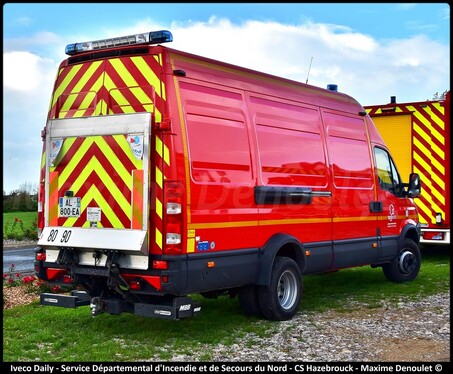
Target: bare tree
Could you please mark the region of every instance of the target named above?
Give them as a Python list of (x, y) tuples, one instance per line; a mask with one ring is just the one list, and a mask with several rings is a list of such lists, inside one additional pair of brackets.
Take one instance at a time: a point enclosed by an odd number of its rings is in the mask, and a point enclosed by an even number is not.
[(448, 91), (449, 90), (445, 90), (442, 94), (438, 95), (440, 94), (437, 92), (434, 94), (432, 99), (433, 101), (440, 100), (444, 100)]

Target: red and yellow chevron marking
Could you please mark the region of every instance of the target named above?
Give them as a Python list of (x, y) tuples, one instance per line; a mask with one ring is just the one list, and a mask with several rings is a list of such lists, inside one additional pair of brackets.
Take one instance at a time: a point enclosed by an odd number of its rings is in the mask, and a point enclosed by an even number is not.
[(58, 177), (59, 173), (54, 171), (50, 173), (49, 178), (49, 226), (58, 226)]
[[(58, 225), (88, 227), (90, 223), (85, 220), (87, 207), (100, 207), (102, 212), (99, 227), (128, 228), (138, 229), (143, 227), (142, 216), (144, 194), (149, 192), (143, 190), (144, 177), (142, 161), (137, 161), (130, 151), (125, 136), (98, 136), (83, 138), (66, 138), (59, 155), (50, 171), (58, 183), (55, 204), (58, 204), (58, 196), (62, 196), (69, 189), (82, 198), (80, 218), (57, 218)], [(54, 91), (50, 105), (48, 119), (66, 118), (140, 112), (153, 112), (153, 119), (160, 123), (165, 107), (166, 95), (164, 82), (160, 80), (163, 62), (163, 56), (155, 55), (122, 57), (99, 61), (90, 61), (62, 67), (58, 73)], [(149, 238), (155, 245), (154, 251), (160, 251), (162, 247), (163, 217), (163, 193), (164, 167), (170, 165), (169, 149), (162, 137), (153, 135), (150, 159), (152, 166), (149, 173), (150, 185), (153, 189), (150, 203), (152, 228)], [(46, 156), (44, 148), (41, 177), (44, 181)]]
[(439, 212), (445, 217), (447, 209), (445, 192), (446, 184), (446, 166), (448, 161), (446, 155), (447, 140), (445, 121), (445, 113), (443, 105), (437, 101), (432, 102), (401, 104), (389, 104), (384, 107), (394, 107), (394, 111), (390, 112), (383, 111), (382, 107), (374, 106), (367, 109), (371, 117), (381, 115), (389, 118), (396, 113), (404, 113), (411, 114), (412, 118), (412, 172), (419, 173), (422, 181), (422, 192), (421, 197), (415, 200), (419, 209), (420, 221), (423, 223), (435, 224), (435, 214)]
[(131, 229), (142, 229), (143, 225), (143, 199), (144, 189), (143, 191), (144, 183), (144, 175), (143, 170), (133, 170), (132, 173), (133, 182), (132, 193), (132, 224)]
[(55, 89), (49, 111), (49, 118), (64, 118), (123, 113), (148, 112), (155, 112), (156, 120), (160, 120), (162, 107), (166, 99), (165, 94), (165, 87), (155, 72), (160, 72), (162, 63), (160, 54), (159, 56), (139, 56), (115, 58), (102, 61), (96, 61), (63, 67), (58, 74)]
[(415, 111), (414, 107), (407, 108), (414, 111), (413, 130), (413, 170), (422, 175), (423, 187), (427, 193), (422, 195), (418, 205), (423, 213), (421, 216), (425, 218), (427, 223), (435, 223), (435, 212), (441, 212), (445, 217), (445, 207), (446, 201), (443, 192), (445, 188), (445, 150), (444, 123), (439, 121), (439, 117), (444, 115), (435, 106), (427, 106), (425, 110)]
[(58, 172), (58, 196), (63, 196), (68, 189), (76, 196), (82, 197), (81, 217), (77, 218), (73, 217), (69, 218), (62, 217), (58, 218), (58, 224), (62, 226), (89, 227), (89, 223), (86, 219), (86, 207), (100, 207), (102, 211), (102, 218), (100, 223), (101, 227), (126, 228), (131, 228), (133, 173), (138, 169), (142, 169), (142, 160), (137, 160), (132, 153), (125, 135), (114, 135), (112, 136), (96, 136), (84, 138), (77, 138), (73, 137), (65, 139), (59, 156), (55, 161), (56, 166), (51, 168), (51, 172)]

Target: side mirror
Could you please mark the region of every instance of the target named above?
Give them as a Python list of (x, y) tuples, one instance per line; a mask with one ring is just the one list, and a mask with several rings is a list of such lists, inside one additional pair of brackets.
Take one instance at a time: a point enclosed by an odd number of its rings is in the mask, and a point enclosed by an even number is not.
[(415, 198), (420, 196), (421, 192), (421, 182), (419, 174), (415, 173), (411, 173), (409, 177), (409, 183), (408, 185), (407, 196), (411, 198)]

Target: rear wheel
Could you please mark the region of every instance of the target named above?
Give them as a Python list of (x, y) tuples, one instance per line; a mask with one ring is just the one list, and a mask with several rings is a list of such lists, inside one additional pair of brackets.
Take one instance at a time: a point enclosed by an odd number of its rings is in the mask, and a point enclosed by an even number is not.
[(385, 277), (392, 282), (398, 283), (415, 280), (419, 272), (421, 264), (421, 256), (419, 246), (412, 240), (406, 237), (403, 247), (399, 251), (397, 257), (392, 262), (382, 266)]
[(301, 298), (302, 290), (302, 278), (300, 270), (295, 261), (286, 257), (276, 257), (274, 262), (269, 285), (260, 287), (258, 291), (258, 297), (261, 311), (265, 318), (271, 320), (287, 320), (292, 318), (297, 313)]

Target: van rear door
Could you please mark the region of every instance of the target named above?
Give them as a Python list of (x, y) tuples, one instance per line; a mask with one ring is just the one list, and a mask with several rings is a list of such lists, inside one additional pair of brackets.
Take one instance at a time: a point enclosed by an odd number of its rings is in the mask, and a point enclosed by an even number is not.
[[(141, 260), (128, 266), (136, 268), (147, 268), (148, 263), (147, 259), (148, 249), (147, 243), (148, 215), (148, 186), (151, 113), (134, 113), (126, 114), (49, 120), (46, 129), (46, 173), (44, 217), (45, 221), (44, 229), (38, 243), (48, 249), (66, 247), (77, 248), (80, 252), (98, 250), (115, 250), (143, 256)], [(86, 259), (87, 265), (95, 259)]]

